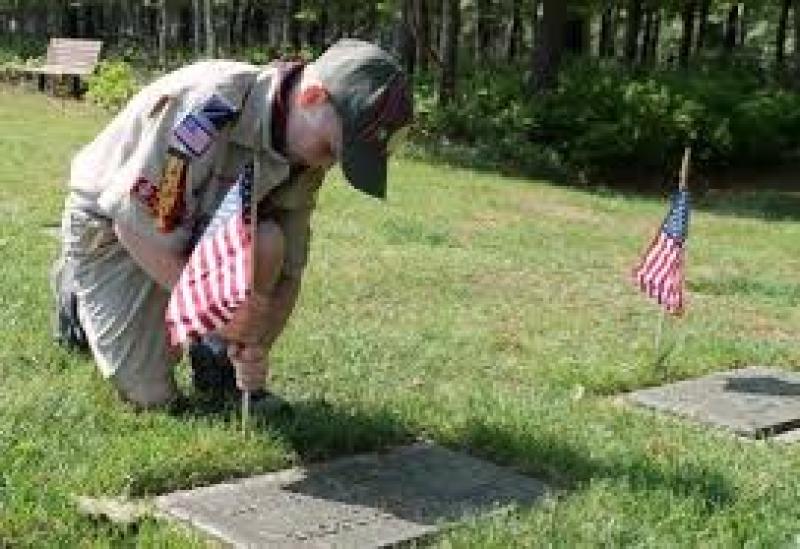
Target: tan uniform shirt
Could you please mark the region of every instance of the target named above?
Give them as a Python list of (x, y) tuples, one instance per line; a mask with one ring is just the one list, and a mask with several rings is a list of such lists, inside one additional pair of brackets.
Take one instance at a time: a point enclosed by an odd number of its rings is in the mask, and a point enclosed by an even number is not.
[(248, 162), (255, 162), (254, 198), (282, 228), (287, 242), (283, 276), (299, 278), (307, 261), (310, 232), (310, 218), (324, 173), (313, 169), (291, 178), (289, 161), (273, 149), (271, 130), (273, 105), (280, 86), (278, 70), (229, 61), (209, 61), (194, 64), (167, 75), (143, 89), (97, 138), (78, 153), (73, 161), (70, 182), (74, 205), (124, 223), (152, 243), (180, 254), (187, 254), (226, 193)]

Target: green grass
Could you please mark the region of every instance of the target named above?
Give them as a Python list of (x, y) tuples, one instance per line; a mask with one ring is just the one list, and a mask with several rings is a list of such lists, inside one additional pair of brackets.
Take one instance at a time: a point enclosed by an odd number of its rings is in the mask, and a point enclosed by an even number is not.
[[(540, 477), (558, 488), (558, 497), (545, 505), (467, 524), (435, 540), (443, 547), (619, 545), (660, 546), (770, 546), (796, 543), (800, 516), (799, 449), (770, 442), (743, 442), (724, 434), (627, 406), (616, 397), (621, 392), (745, 364), (770, 364), (800, 370), (800, 350), (796, 344), (800, 226), (781, 215), (738, 208), (735, 196), (720, 199), (694, 217), (689, 252), (690, 303), (687, 318), (667, 325), (667, 337), (677, 344), (663, 369), (653, 368), (653, 337), (658, 311), (629, 287), (625, 275), (665, 212), (665, 201), (607, 193), (592, 193), (403, 159), (393, 160), (390, 199), (384, 204), (356, 194), (336, 175), (324, 186), (315, 220), (311, 260), (298, 309), (274, 353), (275, 387), (298, 405), (295, 417), (259, 418), (256, 437), (241, 439), (235, 409), (213, 410), (201, 406), (181, 415), (134, 412), (117, 402), (88, 359), (70, 354), (51, 344), (47, 273), (57, 245), (41, 228), (58, 222), (70, 156), (104, 124), (107, 114), (0, 87), (0, 380), (0, 546), (201, 545), (201, 538), (161, 522), (149, 521), (131, 530), (81, 518), (71, 500), (76, 494), (141, 497), (423, 438), (475, 453)], [(183, 370), (180, 382), (192, 397)]]

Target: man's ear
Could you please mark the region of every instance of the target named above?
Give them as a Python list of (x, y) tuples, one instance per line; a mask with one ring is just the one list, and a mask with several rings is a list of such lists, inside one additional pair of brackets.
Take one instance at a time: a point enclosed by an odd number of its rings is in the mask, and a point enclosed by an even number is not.
[(306, 107), (316, 106), (320, 105), (328, 100), (328, 93), (326, 89), (320, 85), (316, 84), (312, 84), (301, 91), (297, 98), (297, 103), (299, 106)]

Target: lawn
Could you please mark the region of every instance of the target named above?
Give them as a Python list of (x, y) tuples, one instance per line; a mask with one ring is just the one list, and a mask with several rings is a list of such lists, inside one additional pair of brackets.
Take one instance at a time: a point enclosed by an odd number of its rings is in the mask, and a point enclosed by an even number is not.
[[(583, 190), (400, 158), (392, 162), (389, 200), (384, 204), (354, 192), (336, 174), (324, 185), (315, 219), (311, 259), (298, 309), (272, 357), (275, 389), (297, 404), (294, 416), (260, 417), (253, 437), (242, 439), (235, 407), (216, 411), (199, 405), (184, 414), (136, 413), (119, 403), (87, 358), (60, 350), (50, 341), (50, 303), (47, 274), (57, 243), (44, 229), (58, 223), (70, 157), (109, 117), (88, 107), (0, 88), (0, 341), (0, 546), (203, 545), (200, 537), (158, 521), (147, 521), (132, 530), (81, 518), (73, 504), (73, 495), (144, 496), (426, 438), (536, 475), (557, 488), (556, 497), (545, 505), (467, 524), (434, 541), (443, 547), (619, 545), (662, 546), (759, 546), (797, 543), (800, 519), (800, 450), (768, 441), (751, 442), (625, 405), (618, 395), (629, 390), (747, 364), (765, 364), (800, 370), (800, 350), (794, 336), (800, 317), (799, 207), (791, 194), (715, 195), (702, 201), (690, 227), (688, 316), (668, 323), (665, 338), (675, 346), (665, 365), (654, 367), (653, 342), (659, 311), (630, 288), (625, 276), (667, 209), (664, 199)], [(180, 384), (193, 399), (183, 366)]]

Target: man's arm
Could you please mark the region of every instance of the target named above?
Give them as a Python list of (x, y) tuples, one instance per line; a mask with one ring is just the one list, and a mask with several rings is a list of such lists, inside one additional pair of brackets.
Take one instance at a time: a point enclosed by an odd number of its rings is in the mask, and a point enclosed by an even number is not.
[(263, 339), (263, 344), (269, 350), (284, 329), (290, 316), (294, 309), (299, 293), (301, 285), (301, 278), (281, 278), (275, 286), (270, 302), (270, 306), (267, 312), (267, 316), (266, 325), (267, 329)]
[[(267, 296), (255, 294), (252, 299), (257, 314), (249, 315), (245, 326), (236, 322), (220, 330), (223, 336), (238, 341), (254, 339), (250, 334), (244, 335), (240, 332), (257, 332), (259, 343), (269, 349), (283, 330), (295, 306), (301, 285), (300, 277), (281, 277)], [(169, 290), (176, 284), (186, 263), (186, 258), (177, 255), (165, 248), (156, 246), (123, 223), (114, 222), (114, 230), (120, 242), (140, 266), (162, 287)]]
[(113, 227), (119, 241), (132, 257), (144, 270), (150, 277), (166, 290), (171, 290), (177, 282), (186, 263), (187, 259), (174, 253), (166, 248), (155, 245), (149, 240), (145, 239), (123, 222), (115, 221)]

